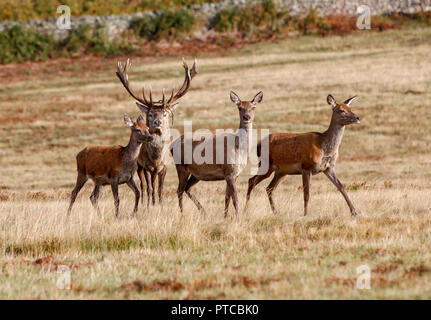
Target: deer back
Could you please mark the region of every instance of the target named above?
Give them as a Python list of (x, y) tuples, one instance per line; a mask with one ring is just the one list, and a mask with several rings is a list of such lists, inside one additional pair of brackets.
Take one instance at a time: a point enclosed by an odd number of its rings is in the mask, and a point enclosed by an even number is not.
[(122, 162), (124, 150), (124, 147), (120, 146), (89, 146), (82, 150), (77, 156), (78, 170), (80, 170), (87, 175), (92, 177), (107, 176), (110, 178), (112, 178), (119, 174), (122, 168)]

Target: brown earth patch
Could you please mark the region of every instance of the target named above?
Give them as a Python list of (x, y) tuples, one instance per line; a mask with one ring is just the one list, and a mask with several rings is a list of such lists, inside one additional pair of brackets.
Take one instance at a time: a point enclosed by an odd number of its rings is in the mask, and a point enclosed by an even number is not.
[(406, 269), (404, 273), (403, 278), (408, 279), (418, 276), (422, 276), (431, 272), (431, 268), (422, 264), (419, 264), (419, 265), (411, 267)]
[(382, 265), (377, 265), (372, 271), (373, 273), (382, 274), (388, 273), (393, 271), (397, 269), (398, 267), (397, 265), (391, 264), (386, 264), (388, 265), (380, 264)]
[(89, 262), (82, 263), (68, 262), (60, 262), (56, 261), (53, 254), (49, 254), (49, 255), (37, 259), (33, 261), (25, 260), (16, 263), (18, 264), (25, 263), (23, 264), (31, 265), (39, 267), (44, 271), (51, 272), (57, 271), (59, 266), (66, 266), (71, 269), (77, 269), (83, 267), (88, 267), (93, 265), (95, 263)]
[(147, 283), (140, 280), (136, 280), (121, 285), (120, 288), (127, 291), (134, 291), (138, 292), (149, 291), (157, 291), (161, 290), (168, 291), (177, 291), (185, 289), (189, 291), (189, 296), (193, 291), (217, 287), (218, 288), (224, 285), (237, 286), (244, 286), (248, 288), (257, 286), (266, 285), (274, 281), (279, 281), (279, 279), (257, 279), (246, 276), (239, 276), (231, 279), (229, 283), (226, 284), (215, 280), (209, 279), (196, 280), (189, 284), (184, 284), (175, 279), (157, 280)]
[(121, 289), (131, 291), (135, 291), (139, 292), (146, 291), (154, 291), (165, 290), (176, 291), (184, 289), (184, 285), (175, 279), (173, 280), (156, 280), (149, 283), (145, 283), (140, 280), (137, 280), (121, 285)]

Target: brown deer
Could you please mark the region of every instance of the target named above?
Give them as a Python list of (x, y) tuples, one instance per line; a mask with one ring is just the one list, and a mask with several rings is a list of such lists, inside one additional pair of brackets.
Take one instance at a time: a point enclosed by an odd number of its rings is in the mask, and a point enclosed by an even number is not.
[[(256, 185), (268, 177), (274, 172), (274, 177), (266, 189), (272, 211), (276, 213), (274, 202), (272, 197), (273, 193), (280, 182), (285, 175), (302, 175), (304, 198), (304, 215), (307, 215), (307, 207), (309, 199), (310, 181), (311, 176), (323, 172), (337, 188), (341, 193), (345, 199), (350, 209), (352, 216), (357, 216), (356, 211), (343, 186), (336, 176), (335, 171), (335, 166), (338, 155), (338, 150), (341, 143), (344, 131), (346, 125), (355, 124), (359, 124), (362, 120), (351, 110), (350, 105), (356, 96), (350, 98), (340, 104), (336, 102), (332, 95), (328, 95), (327, 100), (328, 104), (332, 106), (332, 117), (329, 128), (324, 133), (312, 132), (299, 134), (287, 133), (274, 133), (263, 139), (270, 139), (265, 143), (269, 143), (269, 170), (264, 174), (256, 175), (249, 179), (249, 183), (247, 195), (247, 204), (249, 200), (251, 192)], [(257, 149), (259, 157), (260, 155), (260, 150), (261, 142)]]
[(150, 134), (154, 137), (153, 141), (142, 146), (138, 159), (138, 167), (137, 171), (140, 179), (140, 185), (142, 193), (142, 203), (144, 189), (143, 180), (145, 179), (147, 187), (147, 208), (149, 207), (151, 197), (153, 205), (155, 204), (155, 180), (158, 175), (158, 193), (159, 203), (162, 203), (162, 197), (164, 181), (167, 169), (163, 158), (165, 150), (167, 150), (170, 141), (169, 126), (169, 116), (172, 116), (178, 105), (180, 98), (186, 94), (189, 89), (191, 81), (197, 73), (197, 60), (195, 59), (194, 64), (190, 70), (183, 58), (183, 66), (185, 70), (185, 79), (183, 84), (177, 92), (173, 88), (170, 97), (166, 99), (164, 88), (162, 99), (157, 101), (153, 101), (151, 87), (148, 101), (145, 95), (145, 89), (142, 90), (142, 98), (138, 97), (129, 86), (128, 73), (131, 64), (128, 58), (123, 69), (120, 61), (118, 65), (116, 74), (129, 94), (136, 100), (136, 104), (142, 112), (146, 114), (146, 124), (149, 128)]
[[(263, 93), (259, 92), (252, 101), (246, 101), (242, 102), (238, 96), (231, 90), (230, 95), (231, 100), (237, 105), (239, 113), (239, 129), (238, 133), (227, 133), (212, 135), (208, 137), (191, 141), (183, 135), (173, 142), (170, 147), (176, 166), (179, 182), (177, 193), (181, 212), (183, 212), (183, 193), (185, 192), (201, 212), (205, 212), (202, 206), (195, 196), (189, 191), (192, 187), (201, 180), (206, 181), (216, 181), (225, 180), (227, 184), (225, 196), (225, 217), (227, 217), (230, 201), (232, 197), (236, 215), (238, 215), (238, 199), (236, 185), (236, 179), (246, 165), (246, 161), (242, 161), (247, 154), (250, 141), (252, 126), (253, 121), (257, 104), (261, 102), (263, 97)], [(195, 157), (189, 161), (185, 161), (189, 155), (185, 154), (187, 142), (191, 150), (195, 155), (195, 151), (205, 149), (205, 154), (207, 150), (202, 144), (209, 144), (209, 151), (213, 153), (208, 157), (209, 161), (196, 161)], [(234, 142), (229, 145), (229, 140)], [(231, 161), (233, 156), (236, 161)], [(205, 155), (206, 160), (208, 155)]]
[(118, 185), (126, 183), (132, 189), (135, 194), (135, 204), (133, 214), (136, 215), (138, 208), (140, 193), (133, 179), (134, 174), (137, 169), (137, 161), (140, 150), (143, 143), (151, 142), (154, 138), (149, 133), (148, 127), (145, 124), (142, 116), (139, 116), (135, 123), (125, 114), (124, 119), (125, 124), (131, 128), (131, 134), (129, 142), (126, 147), (120, 146), (89, 146), (80, 151), (76, 157), (78, 174), (76, 184), (71, 195), (70, 205), (68, 211), (69, 216), (76, 198), (79, 192), (89, 178), (94, 181), (95, 187), (89, 199), (99, 214), (98, 202), (100, 187), (104, 185), (110, 185), (114, 198), (116, 216), (118, 219), (119, 208)]

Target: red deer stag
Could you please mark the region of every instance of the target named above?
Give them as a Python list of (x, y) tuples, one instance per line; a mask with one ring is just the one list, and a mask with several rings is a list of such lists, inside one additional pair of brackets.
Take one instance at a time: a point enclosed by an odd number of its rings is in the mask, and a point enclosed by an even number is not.
[[(183, 135), (173, 142), (170, 148), (174, 158), (179, 181), (177, 192), (181, 212), (183, 212), (183, 193), (185, 192), (188, 196), (195, 204), (200, 211), (204, 213), (204, 209), (198, 200), (190, 191), (191, 187), (201, 180), (206, 181), (216, 181), (225, 180), (227, 184), (225, 198), (225, 217), (227, 216), (229, 205), (232, 197), (236, 215), (238, 215), (238, 199), (236, 185), (236, 180), (239, 175), (246, 164), (247, 155), (255, 112), (256, 105), (261, 102), (263, 97), (263, 93), (259, 92), (252, 101), (241, 101), (239, 97), (231, 90), (230, 95), (231, 100), (235, 103), (238, 108), (239, 114), (239, 129), (238, 133), (227, 133), (212, 135), (208, 137), (191, 141)], [(201, 151), (205, 150), (205, 159), (210, 161), (196, 161), (195, 157), (196, 151)], [(186, 153), (188, 143), (190, 147), (189, 150), (194, 155), (192, 160)], [(207, 151), (213, 153), (208, 156)], [(229, 140), (234, 142), (229, 144)], [(202, 152), (198, 152), (201, 156)]]
[(170, 141), (169, 126), (169, 116), (172, 116), (179, 103), (179, 99), (186, 94), (189, 89), (191, 81), (197, 73), (197, 60), (195, 59), (194, 64), (190, 70), (183, 58), (183, 64), (185, 71), (185, 79), (183, 84), (177, 92), (173, 88), (170, 97), (166, 99), (164, 88), (162, 99), (157, 101), (153, 101), (151, 87), (149, 94), (149, 101), (146, 97), (144, 88), (142, 91), (142, 98), (137, 96), (130, 87), (128, 77), (128, 72), (131, 64), (128, 58), (123, 69), (121, 62), (118, 62), (117, 70), (116, 74), (129, 94), (136, 100), (136, 104), (142, 112), (146, 114), (146, 124), (149, 128), (149, 132), (154, 138), (152, 142), (144, 144), (141, 149), (138, 160), (138, 175), (140, 179), (140, 185), (142, 193), (142, 202), (144, 189), (143, 180), (145, 179), (147, 187), (147, 208), (149, 207), (151, 197), (153, 205), (155, 204), (155, 180), (158, 175), (158, 191), (159, 203), (162, 203), (162, 197), (164, 181), (167, 169), (163, 159), (165, 150), (167, 150)]
[(135, 123), (125, 114), (124, 119), (125, 124), (131, 128), (131, 134), (129, 142), (126, 147), (120, 146), (88, 146), (76, 155), (78, 175), (75, 187), (72, 192), (68, 213), (68, 217), (76, 198), (79, 192), (90, 177), (94, 181), (95, 186), (90, 199), (97, 212), (99, 213), (98, 202), (100, 187), (104, 185), (110, 185), (114, 198), (116, 216), (118, 219), (119, 208), (118, 185), (125, 183), (135, 192), (135, 204), (133, 214), (136, 215), (139, 201), (140, 193), (133, 179), (134, 174), (137, 169), (137, 161), (140, 150), (143, 143), (151, 142), (153, 138), (149, 133), (148, 127), (145, 124), (142, 116), (139, 116)]
[[(279, 183), (285, 175), (302, 175), (304, 198), (304, 215), (307, 215), (307, 207), (309, 199), (310, 181), (311, 176), (323, 172), (337, 188), (341, 193), (345, 199), (350, 209), (352, 216), (357, 216), (356, 211), (343, 186), (336, 176), (335, 171), (335, 166), (338, 155), (338, 150), (341, 143), (344, 131), (346, 125), (361, 123), (361, 118), (354, 114), (350, 106), (351, 102), (357, 97), (355, 96), (350, 98), (340, 104), (336, 102), (332, 95), (328, 95), (327, 100), (328, 104), (332, 106), (332, 117), (329, 128), (324, 133), (312, 132), (300, 134), (286, 133), (274, 133), (265, 138), (269, 140), (269, 161), (268, 171), (264, 174), (254, 176), (249, 179), (249, 183), (247, 195), (247, 204), (249, 200), (251, 192), (256, 185), (268, 177), (274, 172), (274, 177), (266, 189), (271, 208), (275, 214), (276, 212), (272, 195)], [(260, 143), (257, 148), (260, 157)]]

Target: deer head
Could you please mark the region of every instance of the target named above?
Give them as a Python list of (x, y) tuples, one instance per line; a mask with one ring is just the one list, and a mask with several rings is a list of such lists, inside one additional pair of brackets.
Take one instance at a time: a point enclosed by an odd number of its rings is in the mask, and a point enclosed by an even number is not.
[(148, 127), (145, 125), (143, 117), (140, 115), (134, 123), (126, 113), (124, 116), (124, 121), (127, 126), (131, 128), (131, 131), (132, 139), (136, 139), (136, 141), (140, 143), (153, 141), (151, 140), (155, 139), (150, 135)]
[(237, 94), (232, 91), (231, 90), (230, 95), (231, 101), (237, 105), (239, 111), (240, 121), (240, 127), (243, 128), (252, 123), (254, 119), (256, 105), (261, 102), (263, 98), (263, 92), (261, 91), (250, 101), (241, 101)]
[(156, 134), (160, 135), (164, 132), (166, 132), (169, 127), (169, 116), (173, 116), (174, 112), (178, 105), (180, 98), (186, 94), (190, 86), (191, 81), (197, 73), (197, 60), (195, 59), (194, 64), (190, 70), (183, 58), (183, 66), (185, 70), (185, 79), (183, 84), (175, 94), (175, 89), (174, 87), (168, 99), (165, 94), (165, 90), (162, 91), (162, 99), (156, 101), (153, 100), (151, 86), (149, 93), (149, 98), (148, 100), (145, 94), (145, 88), (142, 89), (142, 98), (138, 97), (132, 90), (129, 85), (128, 76), (128, 71), (131, 65), (129, 58), (123, 68), (121, 62), (118, 62), (116, 74), (129, 94), (134, 98), (139, 109), (146, 114), (146, 124), (148, 127), (151, 134)]
[(333, 121), (338, 124), (343, 126), (351, 124), (358, 124), (361, 122), (361, 118), (354, 113), (351, 108), (350, 105), (357, 96), (356, 95), (348, 99), (342, 103), (337, 103), (332, 95), (328, 95), (327, 100), (328, 104), (332, 106), (333, 114)]

